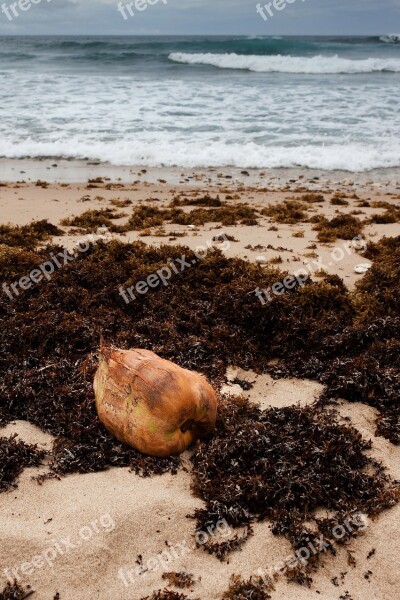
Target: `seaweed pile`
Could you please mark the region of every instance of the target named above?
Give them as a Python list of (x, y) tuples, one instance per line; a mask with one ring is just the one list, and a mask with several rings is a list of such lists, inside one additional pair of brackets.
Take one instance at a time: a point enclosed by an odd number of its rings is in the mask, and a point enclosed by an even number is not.
[[(233, 527), (244, 527), (245, 533), (209, 550), (222, 557), (245, 542), (255, 519), (270, 519), (275, 533), (286, 535), (296, 549), (303, 541), (307, 517), (326, 538), (329, 522), (313, 517), (317, 505), (333, 510), (337, 522), (356, 509), (373, 516), (394, 503), (398, 494), (379, 466), (365, 456), (368, 446), (353, 429), (338, 424), (325, 406), (339, 397), (372, 405), (381, 412), (377, 431), (395, 443), (400, 443), (399, 406), (400, 372), (398, 362), (400, 346), (400, 236), (369, 245), (365, 254), (374, 264), (358, 285), (355, 293), (350, 293), (338, 276), (327, 276), (317, 283), (310, 280), (263, 305), (255, 295), (256, 288), (268, 288), (286, 274), (238, 259), (227, 259), (217, 249), (161, 286), (127, 304), (119, 293), (183, 255), (189, 263), (197, 258), (189, 248), (180, 246), (149, 247), (142, 243), (98, 242), (57, 271), (51, 277), (10, 301), (6, 294), (0, 294), (0, 425), (16, 418), (28, 420), (56, 436), (50, 467), (58, 474), (99, 471), (112, 466), (128, 466), (141, 475), (178, 471), (179, 459), (158, 459), (146, 457), (116, 441), (101, 425), (95, 412), (92, 383), (100, 337), (122, 348), (140, 347), (149, 349), (185, 367), (204, 372), (217, 383), (222, 381), (228, 364), (272, 373), (275, 377), (298, 376), (317, 380), (326, 384), (326, 392), (317, 407), (272, 409), (263, 412), (244, 403), (223, 405), (215, 434), (193, 454), (195, 491), (206, 501), (206, 510), (196, 512), (199, 528), (225, 517)], [(7, 251), (0, 254), (0, 278), (4, 281), (21, 277), (62, 248), (52, 246), (36, 251), (23, 241), (16, 247), (12, 229), (3, 243)], [(250, 597), (245, 588), (256, 584), (247, 582), (241, 595), (231, 590), (231, 598)], [(19, 457), (27, 455), (27, 449), (13, 449)], [(297, 573), (298, 581), (307, 581), (308, 574)], [(3, 463), (8, 465), (7, 446)], [(31, 461), (40, 460), (28, 452)]]
[[(296, 200), (289, 200), (263, 208), (261, 214), (272, 218), (274, 222), (285, 224), (295, 224), (301, 221), (307, 221), (308, 217), (306, 212), (308, 208), (304, 203)], [(306, 202), (314, 202), (314, 196), (312, 196), (312, 200), (310, 200), (311, 195), (307, 195)]]
[[(185, 255), (188, 262), (196, 258), (192, 251), (182, 246), (153, 248), (140, 243), (100, 242), (53, 274), (52, 279), (30, 289), (11, 302), (5, 294), (0, 294), (0, 343), (3, 350), (0, 359), (0, 420), (5, 423), (12, 418), (27, 419), (57, 436), (53, 467), (60, 472), (97, 470), (112, 465), (129, 464), (135, 454), (111, 439), (98, 423), (93, 403), (92, 378), (96, 365), (95, 354), (101, 336), (118, 346), (147, 348), (185, 367), (205, 372), (210, 378), (222, 378), (227, 365), (236, 364), (261, 371), (270, 369), (279, 377), (293, 375), (317, 379), (327, 384), (327, 398), (343, 397), (368, 403), (378, 408), (386, 420), (385, 434), (394, 441), (399, 440), (399, 429), (395, 404), (400, 323), (399, 306), (399, 237), (368, 248), (366, 256), (374, 256), (374, 266), (363, 279), (354, 298), (337, 276), (328, 276), (322, 281), (296, 288), (262, 306), (254, 292), (257, 287), (265, 288), (282, 279), (283, 273), (270, 267), (267, 271), (238, 259), (227, 259), (216, 249), (194, 267), (170, 279), (169, 285), (160, 287), (126, 305), (118, 290), (143, 280), (175, 258)], [(61, 249), (50, 247), (38, 252), (20, 251), (13, 265), (14, 277), (21, 276), (44, 260), (47, 253)], [(0, 258), (0, 277), (7, 280), (8, 261)], [(143, 458), (150, 467), (162, 469), (162, 462)], [(272, 358), (281, 358), (279, 366), (269, 367)], [(165, 468), (176, 468), (176, 460), (165, 462)]]
[(170, 204), (170, 207), (189, 206), (214, 207), (220, 207), (227, 204), (221, 200), (219, 196), (213, 197), (207, 193), (206, 195), (199, 197), (190, 198), (178, 196), (174, 197)]
[(64, 234), (64, 232), (56, 226), (45, 220), (40, 221), (34, 221), (28, 225), (20, 226), (8, 225), (4, 224), (0, 225), (0, 245), (4, 245), (14, 247), (22, 247), (33, 250), (41, 242), (49, 240), (52, 236), (60, 236)]
[(118, 226), (113, 225), (112, 220), (118, 219), (127, 216), (125, 213), (119, 213), (114, 210), (116, 209), (106, 208), (104, 209), (100, 209), (88, 210), (80, 215), (73, 217), (62, 219), (60, 223), (61, 225), (74, 227), (81, 232), (86, 233), (90, 233), (94, 232), (99, 228), (104, 226), (110, 229), (110, 231), (118, 231)]
[(400, 222), (400, 209), (389, 209), (384, 213), (372, 216), (370, 219), (371, 223), (380, 224), (385, 224), (396, 223)]
[[(246, 527), (249, 535), (253, 521), (269, 520), (274, 534), (286, 536), (291, 543), (294, 552), (304, 546), (306, 538), (315, 540), (322, 535), (330, 551), (335, 553), (332, 530), (352, 515), (359, 513), (373, 516), (394, 505), (400, 497), (400, 489), (392, 484), (379, 465), (367, 457), (365, 453), (371, 446), (356, 430), (338, 423), (333, 413), (315, 405), (306, 408), (290, 407), (280, 409), (274, 408), (263, 411), (243, 400), (230, 400), (221, 405), (216, 431), (209, 441), (201, 442), (192, 456), (194, 481), (192, 490), (207, 503), (205, 508), (196, 510), (197, 531), (204, 531), (221, 519), (225, 519), (232, 528)], [(307, 580), (307, 569), (299, 564), (291, 576), (302, 582)], [(330, 511), (330, 518), (316, 518), (316, 509)], [(221, 557), (217, 543), (205, 549)], [(317, 553), (307, 567), (316, 568), (319, 557)], [(227, 551), (235, 549), (235, 544), (229, 549), (229, 542), (224, 542)]]
[[(259, 282), (266, 284), (275, 280), (279, 273), (263, 274), (258, 266), (250, 266), (244, 261), (225, 259), (218, 250), (203, 259), (198, 266), (171, 280), (170, 284), (127, 305), (119, 294), (120, 286), (126, 287), (143, 279), (183, 253), (190, 262), (196, 258), (192, 251), (183, 247), (164, 247), (156, 250), (141, 243), (130, 244), (98, 242), (84, 254), (76, 252), (75, 260), (54, 273), (51, 279), (40, 284), (10, 302), (5, 294), (0, 295), (0, 315), (2, 322), (0, 333), (0, 422), (5, 423), (13, 418), (25, 419), (50, 432), (58, 438), (54, 448), (52, 466), (58, 473), (94, 471), (112, 466), (130, 465), (143, 474), (177, 469), (178, 459), (158, 460), (143, 456), (115, 441), (98, 422), (93, 399), (92, 379), (97, 363), (93, 354), (97, 351), (101, 335), (120, 347), (146, 347), (189, 368), (206, 371), (210, 375), (223, 376), (225, 346), (230, 348), (228, 360), (240, 361), (245, 351), (249, 358), (261, 352), (251, 338), (256, 338), (257, 324), (251, 321), (254, 308), (261, 314), (261, 308), (248, 293), (249, 284), (253, 290)], [(25, 275), (28, 262), (33, 269), (44, 260), (44, 253), (28, 254), (21, 250), (21, 258), (13, 264), (17, 276)], [(243, 303), (244, 311), (239, 322), (235, 318), (232, 303)], [(47, 252), (56, 251), (60, 248), (48, 247)]]
[(36, 446), (28, 445), (16, 439), (16, 435), (9, 438), (0, 437), (0, 492), (4, 492), (13, 486), (15, 481), (22, 471), (27, 467), (35, 467), (40, 465), (45, 455), (43, 451), (38, 450)]
[(231, 226), (239, 223), (245, 225), (257, 225), (257, 211), (245, 204), (232, 205), (206, 209), (204, 208), (197, 208), (187, 213), (179, 209), (172, 209), (171, 218), (171, 222), (175, 224), (190, 225), (203, 225), (209, 222), (220, 222), (225, 226)]
[[(346, 240), (351, 240), (362, 234), (363, 224), (356, 216), (341, 214), (339, 215), (330, 220), (319, 216), (315, 218), (316, 224), (314, 228), (318, 231), (317, 237), (320, 242), (327, 243), (333, 242), (338, 238)], [(313, 219), (310, 220), (312, 223)]]

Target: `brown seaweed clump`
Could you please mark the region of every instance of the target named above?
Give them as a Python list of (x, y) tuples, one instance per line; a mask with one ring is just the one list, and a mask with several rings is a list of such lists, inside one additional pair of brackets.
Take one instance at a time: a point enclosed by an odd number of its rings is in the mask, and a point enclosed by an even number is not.
[(210, 222), (219, 222), (225, 226), (232, 226), (238, 224), (257, 225), (257, 210), (245, 204), (237, 204), (235, 205), (226, 205), (221, 207), (208, 209), (202, 208), (195, 209), (188, 213), (185, 212), (180, 209), (173, 209), (171, 215), (171, 222), (175, 224), (190, 225), (203, 225)]
[(0, 245), (23, 248), (27, 250), (32, 250), (36, 248), (39, 243), (49, 240), (54, 236), (61, 236), (65, 233), (54, 225), (45, 220), (34, 221), (27, 225), (20, 226), (10, 225), (0, 225)]
[[(229, 348), (230, 360), (243, 362), (242, 357), (259, 354), (254, 341), (259, 324), (250, 325), (254, 308), (261, 317), (264, 308), (248, 292), (260, 285), (272, 284), (280, 274), (275, 271), (263, 273), (259, 267), (239, 260), (226, 260), (219, 251), (211, 252), (195, 267), (172, 279), (169, 285), (146, 295), (136, 303), (126, 304), (118, 291), (146, 278), (176, 257), (184, 255), (189, 263), (197, 257), (186, 247), (164, 247), (156, 250), (141, 243), (125, 244), (115, 241), (108, 244), (99, 241), (84, 254), (77, 252), (74, 260), (53, 274), (51, 279), (21, 295), (11, 303), (5, 294), (0, 294), (0, 314), (2, 321), (0, 332), (0, 422), (6, 423), (14, 417), (27, 420), (58, 437), (52, 453), (52, 468), (59, 473), (96, 471), (112, 466), (127, 466), (144, 475), (176, 470), (180, 461), (175, 458), (161, 460), (145, 456), (116, 441), (100, 424), (95, 411), (92, 383), (97, 364), (95, 356), (102, 336), (122, 348), (149, 348), (186, 368), (215, 376), (224, 373), (224, 346)], [(242, 305), (241, 324), (236, 318), (232, 303)], [(26, 274), (24, 262), (18, 268), (17, 277)], [(39, 262), (44, 260), (44, 254), (37, 253)]]
[[(389, 205), (389, 207), (386, 206), (387, 209), (385, 213), (374, 215), (370, 218), (370, 222), (376, 224), (389, 224), (396, 223), (400, 222), (400, 209), (396, 207)], [(385, 205), (388, 203), (384, 203)]]
[[(192, 457), (194, 481), (193, 491), (206, 502), (206, 509), (196, 509), (197, 531), (204, 531), (224, 518), (232, 528), (250, 526), (253, 521), (267, 520), (272, 523), (272, 533), (287, 536), (295, 551), (305, 545), (305, 536), (314, 539), (320, 535), (329, 540), (328, 547), (332, 546), (326, 520), (315, 517), (316, 510), (322, 508), (333, 513), (330, 522), (340, 523), (351, 514), (360, 513), (372, 516), (394, 505), (400, 497), (400, 491), (384, 473), (383, 468), (365, 454), (371, 445), (356, 430), (337, 422), (334, 414), (315, 405), (306, 408), (290, 407), (281, 409), (273, 408), (263, 411), (243, 400), (229, 400), (221, 407), (216, 430), (207, 443), (201, 441)], [(318, 563), (318, 554), (312, 562)]]
[(295, 224), (299, 222), (307, 220), (307, 205), (296, 200), (289, 200), (277, 204), (273, 204), (261, 210), (261, 214), (268, 217), (271, 217), (274, 222), (285, 224)]
[(311, 192), (303, 194), (300, 198), (301, 202), (304, 202), (312, 204), (315, 203), (321, 203), (325, 200), (323, 195), (316, 193)]
[(135, 208), (126, 226), (126, 230), (138, 230), (161, 226), (166, 221), (170, 220), (171, 216), (171, 211), (168, 209), (160, 209), (154, 206), (140, 206)]
[[(185, 225), (203, 225), (210, 222), (219, 222), (226, 226), (239, 223), (257, 225), (256, 216), (258, 215), (256, 210), (244, 204), (230, 205), (226, 205), (217, 198), (215, 199), (207, 196), (202, 199), (195, 199), (191, 200), (181, 199), (174, 199), (170, 205), (170, 208), (159, 208), (155, 206), (139, 206), (135, 208), (127, 223), (111, 230), (119, 231), (144, 230), (156, 227), (160, 227), (167, 223)], [(202, 207), (186, 212), (178, 207), (187, 205), (188, 204)]]
[(331, 205), (342, 206), (347, 206), (350, 204), (349, 203), (344, 197), (339, 194), (335, 194), (332, 198), (330, 202)]
[(30, 589), (30, 585), (24, 590), (15, 580), (15, 584), (8, 583), (0, 594), (0, 600), (24, 600), (33, 595), (34, 591)]
[(15, 482), (18, 477), (23, 470), (28, 467), (36, 467), (40, 465), (46, 452), (38, 450), (36, 446), (28, 445), (23, 442), (16, 439), (17, 435), (9, 438), (1, 437), (0, 440), (0, 492), (3, 492), (12, 487), (16, 487)]
[(185, 206), (213, 207), (220, 207), (226, 204), (225, 202), (221, 201), (219, 195), (212, 197), (209, 193), (201, 197), (190, 198), (178, 196), (174, 197), (170, 204), (170, 208)]
[(251, 578), (245, 582), (240, 576), (232, 576), (228, 590), (222, 595), (222, 600), (269, 600), (272, 596), (267, 592), (272, 589), (272, 586), (266, 586), (262, 580), (258, 578)]
[(351, 240), (362, 234), (363, 224), (359, 219), (352, 215), (341, 214), (330, 220), (323, 217), (319, 218), (314, 228), (318, 231), (318, 241), (326, 243), (333, 242), (338, 238), (345, 240)]
[(78, 216), (62, 219), (60, 224), (64, 226), (69, 226), (79, 228), (79, 231), (85, 233), (91, 233), (104, 226), (109, 228), (110, 230), (114, 231), (118, 229), (112, 222), (112, 220), (119, 219), (127, 215), (124, 213), (119, 213), (109, 207), (105, 209), (100, 209), (88, 210)]
[(167, 580), (169, 585), (173, 585), (179, 588), (188, 588), (194, 585), (195, 581), (192, 574), (185, 572), (166, 572), (168, 573), (163, 573), (162, 578)]
[(189, 597), (182, 593), (177, 592), (164, 588), (165, 589), (156, 591), (150, 596), (143, 597), (141, 600), (189, 600)]

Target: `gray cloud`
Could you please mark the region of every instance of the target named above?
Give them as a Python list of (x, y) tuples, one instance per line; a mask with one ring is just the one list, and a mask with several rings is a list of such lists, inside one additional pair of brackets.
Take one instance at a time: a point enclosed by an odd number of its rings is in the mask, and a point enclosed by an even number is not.
[[(393, 24), (400, 23), (400, 0), (296, 0), (265, 22), (256, 11), (257, 0), (168, 0), (166, 5), (161, 1), (142, 12), (136, 11), (134, 16), (125, 21), (117, 10), (118, 0), (42, 0), (26, 11), (19, 11), (19, 16), (9, 20), (4, 12), (0, 12), (0, 34), (100, 34), (121, 35), (148, 34), (249, 34), (272, 35), (286, 34), (291, 35), (324, 34), (375, 34), (393, 32)], [(8, 7), (16, 0), (0, 0), (0, 5)], [(261, 0), (260, 4), (266, 4), (269, 0)]]

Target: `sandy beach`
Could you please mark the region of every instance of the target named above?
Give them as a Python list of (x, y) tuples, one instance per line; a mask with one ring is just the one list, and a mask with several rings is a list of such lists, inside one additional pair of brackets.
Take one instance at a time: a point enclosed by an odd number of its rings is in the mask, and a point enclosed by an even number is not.
[[(304, 268), (316, 283), (337, 275), (352, 293), (365, 274), (356, 272), (357, 265), (374, 263), (362, 255), (366, 245), (400, 235), (399, 221), (380, 223), (376, 216), (400, 205), (400, 173), (395, 170), (358, 174), (304, 170), (199, 169), (195, 170), (124, 168), (53, 160), (33, 163), (29, 161), (2, 161), (0, 168), (0, 212), (2, 225), (23, 226), (46, 219), (62, 232), (39, 245), (51, 244), (72, 250), (91, 231), (65, 224), (86, 211), (112, 210), (124, 215), (111, 220), (116, 230), (107, 233), (106, 245), (115, 240), (127, 245), (139, 241), (156, 248), (180, 245), (195, 251), (199, 245), (211, 249), (224, 235), (223, 255), (229, 259), (241, 259), (261, 270), (275, 268), (290, 274)], [(269, 519), (253, 522), (254, 533), (238, 551), (231, 552), (222, 560), (206, 552), (197, 538), (193, 511), (206, 507), (203, 499), (193, 494), (192, 449), (184, 453), (176, 474), (168, 473), (143, 478), (127, 467), (110, 467), (98, 472), (76, 472), (38, 482), (37, 477), (49, 472), (53, 443), (58, 436), (32, 423), (36, 419), (13, 419), (0, 429), (0, 436), (38, 445), (46, 453), (41, 465), (24, 468), (16, 484), (0, 494), (0, 585), (14, 579), (36, 599), (85, 600), (90, 597), (99, 600), (140, 600), (165, 587), (183, 594), (169, 597), (208, 600), (254, 597), (226, 595), (232, 576), (241, 576), (245, 581), (260, 569), (272, 570), (294, 552), (288, 539), (272, 533)], [(308, 586), (288, 581), (284, 575), (276, 575), (275, 589), (267, 592), (273, 600), (310, 600), (317, 597), (326, 600), (397, 600), (400, 588), (398, 524), (400, 509), (397, 505), (367, 520), (366, 528), (346, 545), (335, 544), (335, 555), (325, 553)], [(304, 409), (314, 405), (322, 395), (326, 386), (316, 379), (293, 377), (277, 378), (239, 364), (225, 364), (225, 377), (210, 378), (222, 399), (242, 397), (262, 409), (293, 407)], [(134, 210), (140, 207), (168, 210), (175, 198), (181, 199), (183, 215), (196, 208), (190, 202), (206, 195), (221, 200), (224, 208), (243, 205), (255, 211), (256, 223), (222, 225), (219, 221), (188, 225), (167, 221), (159, 226), (123, 230)], [(326, 410), (334, 410), (338, 424), (355, 428), (372, 447), (364, 451), (367, 457), (379, 461), (391, 479), (400, 480), (400, 447), (376, 432), (379, 411), (369, 404), (341, 399)], [(352, 245), (353, 239), (320, 240), (312, 217), (319, 216), (331, 222), (339, 214), (352, 216), (362, 221), (362, 246)], [(287, 202), (299, 202), (305, 214), (285, 223), (270, 210)], [(169, 584), (163, 573), (184, 572), (193, 576), (189, 587), (180, 589)], [(28, 302), (29, 293), (40, 299), (41, 289), (53, 285), (49, 279), (23, 291), (20, 286), (17, 302)], [(231, 539), (233, 533), (228, 526), (213, 534), (219, 542)], [(153, 559), (154, 568), (140, 573), (137, 567)], [(1, 283), (11, 284), (19, 278), (2, 274)], [(12, 303), (2, 289), (2, 301), (7, 310)], [(135, 325), (135, 304), (130, 304), (130, 320)], [(269, 306), (264, 295), (261, 302), (254, 294), (254, 304)], [(175, 285), (186, 286), (185, 273)], [(321, 514), (327, 516), (329, 511), (321, 505)], [(187, 345), (191, 344), (190, 330), (187, 334)]]

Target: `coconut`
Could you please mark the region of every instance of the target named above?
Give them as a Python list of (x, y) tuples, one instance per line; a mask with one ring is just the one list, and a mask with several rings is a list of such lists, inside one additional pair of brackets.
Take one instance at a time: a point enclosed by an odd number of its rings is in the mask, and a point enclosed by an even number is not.
[(202, 375), (182, 368), (150, 351), (141, 349), (122, 350), (103, 345), (100, 351), (100, 363), (94, 379), (94, 384), (97, 412), (102, 423), (118, 440), (132, 446), (143, 453), (160, 457), (180, 454), (198, 439), (203, 437), (214, 428), (217, 414), (217, 397), (212, 387)]

